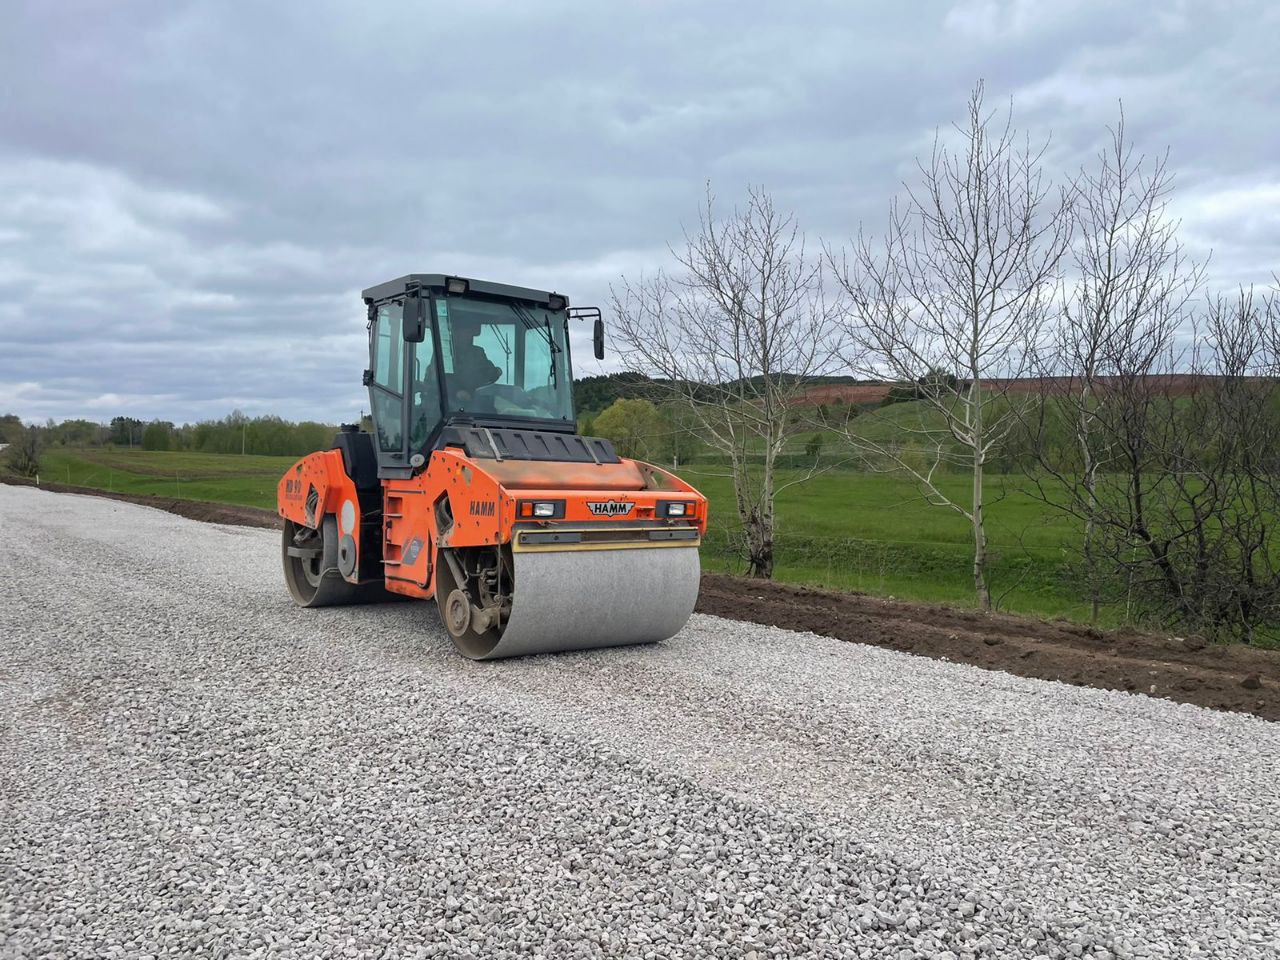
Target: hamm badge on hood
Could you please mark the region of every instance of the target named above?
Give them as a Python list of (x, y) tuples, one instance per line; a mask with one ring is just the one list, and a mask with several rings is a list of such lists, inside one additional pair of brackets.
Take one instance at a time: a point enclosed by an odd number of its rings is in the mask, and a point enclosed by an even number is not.
[(587, 506), (594, 515), (610, 517), (624, 516), (630, 512), (635, 504), (631, 502), (610, 500), (606, 501), (587, 502)]

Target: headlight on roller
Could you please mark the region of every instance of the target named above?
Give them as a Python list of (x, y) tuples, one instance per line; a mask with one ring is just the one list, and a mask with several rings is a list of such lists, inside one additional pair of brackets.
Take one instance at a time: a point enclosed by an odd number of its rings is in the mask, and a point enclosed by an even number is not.
[(565, 515), (565, 501), (561, 500), (546, 501), (520, 500), (517, 505), (517, 517), (526, 520), (534, 519), (541, 520), (554, 520), (563, 519)]
[(695, 504), (690, 502), (672, 501), (658, 501), (656, 505), (656, 516), (660, 518), (684, 518), (692, 516), (695, 511)]

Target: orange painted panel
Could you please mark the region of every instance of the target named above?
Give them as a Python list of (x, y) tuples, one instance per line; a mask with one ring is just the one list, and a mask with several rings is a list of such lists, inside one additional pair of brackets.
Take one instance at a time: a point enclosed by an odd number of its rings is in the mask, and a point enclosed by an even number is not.
[(576, 463), (518, 460), (478, 460), (482, 470), (508, 490), (572, 489), (591, 490), (644, 490), (645, 481), (635, 461), (624, 460), (617, 464)]
[(282, 477), (277, 486), (278, 514), (300, 525), (318, 530), (326, 514), (333, 514), (337, 520), (340, 536), (350, 534), (356, 543), (356, 573), (346, 579), (354, 583), (358, 580), (361, 510), (354, 482), (347, 476), (340, 451), (330, 450), (311, 454), (299, 460)]

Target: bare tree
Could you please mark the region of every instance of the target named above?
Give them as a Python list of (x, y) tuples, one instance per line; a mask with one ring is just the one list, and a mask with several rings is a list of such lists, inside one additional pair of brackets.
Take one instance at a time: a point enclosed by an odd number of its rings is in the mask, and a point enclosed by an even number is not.
[[(1082, 169), (1072, 188), (1073, 241), (1071, 259), (1073, 283), (1064, 287), (1058, 321), (1034, 367), (1047, 386), (1037, 409), (1041, 456), (1037, 471), (1054, 481), (1053, 497), (1069, 496), (1081, 521), (1083, 566), (1093, 620), (1097, 620), (1106, 578), (1094, 558), (1099, 473), (1124, 459), (1113, 438), (1097, 428), (1101, 392), (1117, 379), (1153, 375), (1158, 364), (1169, 359), (1175, 333), (1183, 320), (1184, 309), (1203, 279), (1203, 266), (1187, 259), (1177, 238), (1178, 223), (1166, 213), (1173, 179), (1167, 168), (1167, 156), (1152, 158), (1136, 155), (1125, 135), (1123, 113), (1092, 169)], [(1045, 435), (1056, 426), (1071, 434), (1075, 456), (1064, 459), (1060, 444)], [(1133, 400), (1151, 397), (1147, 391)]]
[(1274, 522), (1280, 507), (1280, 382), (1275, 378), (1277, 330), (1280, 313), (1274, 290), (1258, 298), (1248, 289), (1233, 296), (1210, 296), (1199, 316), (1190, 357), (1164, 359), (1155, 370), (1107, 381), (1100, 390), (1093, 430), (1119, 452), (1114, 465), (1100, 474), (1093, 508), (1096, 560), (1116, 578), (1130, 584), (1133, 603), (1144, 617), (1176, 621), (1212, 633), (1228, 633), (1250, 641), (1261, 626), (1272, 630), (1280, 615), (1280, 534)]
[(710, 189), (696, 231), (686, 232), (683, 248), (673, 252), (677, 270), (631, 281), (624, 277), (613, 293), (617, 343), (625, 363), (656, 378), (650, 389), (681, 406), (701, 440), (727, 459), (751, 576), (771, 578), (774, 566), (775, 496), (783, 489), (808, 477), (813, 471), (780, 483), (776, 464), (790, 439), (804, 426), (795, 415), (796, 402), (831, 364), (830, 330), (835, 311), (824, 299), (822, 259), (806, 254), (805, 239), (792, 215), (780, 212), (764, 189), (750, 189), (744, 205), (720, 220)]
[(38, 475), (40, 464), (40, 456), (44, 444), (41, 429), (36, 426), (24, 426), (20, 424), (9, 432), (9, 443), (4, 451), (5, 459), (9, 467), (19, 476), (34, 477)]
[[(1051, 186), (1042, 171), (1043, 146), (1036, 149), (1013, 131), (1010, 111), (1000, 123), (984, 106), (981, 83), (970, 96), (965, 124), (954, 127), (955, 141), (937, 134), (929, 161), (918, 163), (920, 182), (891, 206), (888, 230), (879, 244), (861, 234), (850, 254), (827, 254), (850, 301), (842, 339), (850, 365), (865, 375), (913, 383), (921, 413), (914, 424), (895, 423), (897, 436), (905, 429), (915, 440), (904, 457), (902, 445), (876, 438), (875, 418), (859, 417), (846, 425), (845, 434), (856, 448), (914, 477), (928, 502), (960, 512), (972, 526), (973, 574), (977, 602), (984, 610), (992, 607), (987, 572), (984, 475), (987, 463), (1019, 420), (1012, 406), (1026, 398), (1010, 391), (1011, 382), (1026, 373), (1052, 303), (1071, 226), (1066, 195)], [(954, 497), (940, 486), (938, 472), (955, 463), (964, 464), (973, 480), (967, 497)]]

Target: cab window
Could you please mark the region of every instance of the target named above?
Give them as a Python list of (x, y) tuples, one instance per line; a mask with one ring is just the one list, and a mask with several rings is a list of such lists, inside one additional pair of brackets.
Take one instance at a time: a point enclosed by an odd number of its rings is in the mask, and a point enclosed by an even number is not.
[(412, 351), (412, 377), (410, 421), (410, 445), (413, 450), (421, 450), (442, 418), (439, 377), (435, 360), (433, 339), (429, 334), (423, 342), (415, 344), (406, 344), (404, 349)]
[(375, 381), (378, 385), (395, 391), (399, 394), (402, 369), (401, 362), (401, 353), (403, 342), (401, 326), (402, 305), (397, 304), (379, 306), (376, 321), (375, 352), (374, 365)]
[(372, 358), (373, 380), (370, 386), (370, 400), (379, 450), (386, 452), (400, 452), (403, 447), (403, 411), (402, 392), (404, 343), (401, 330), (402, 308), (401, 304), (384, 304), (377, 309), (372, 340)]

